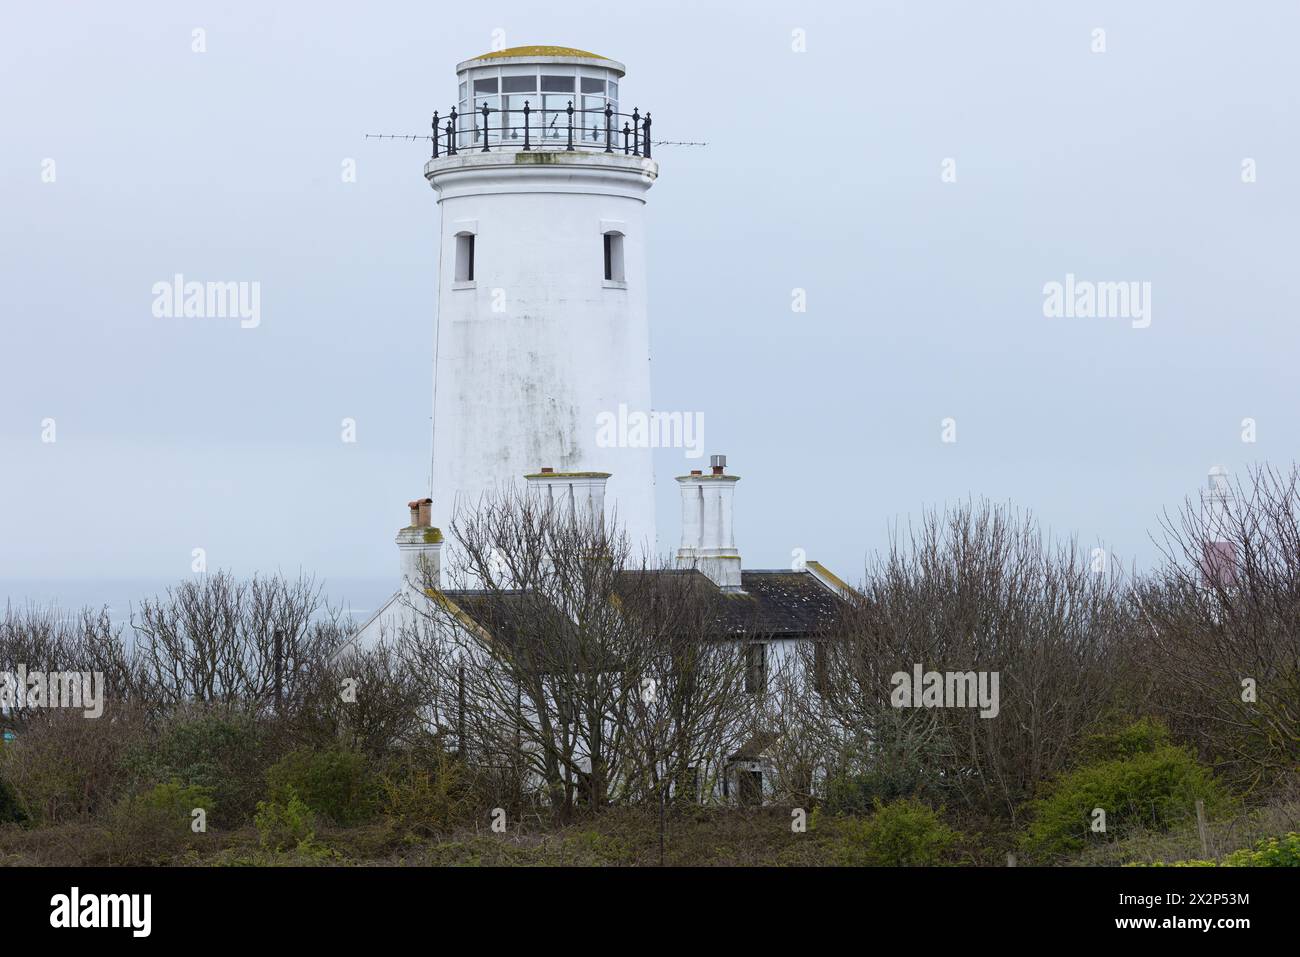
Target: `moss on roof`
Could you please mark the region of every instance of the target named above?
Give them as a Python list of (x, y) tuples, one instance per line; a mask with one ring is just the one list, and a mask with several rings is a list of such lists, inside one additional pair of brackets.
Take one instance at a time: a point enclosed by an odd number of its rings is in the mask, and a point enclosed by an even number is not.
[(570, 47), (547, 45), (529, 45), (509, 48), (484, 54), (473, 59), (482, 60), (512, 57), (575, 57), (597, 59), (607, 59), (599, 55)]
[(525, 474), (524, 478), (529, 479), (576, 478), (607, 478), (611, 477), (612, 473), (592, 471), (581, 471), (577, 472), (543, 472)]

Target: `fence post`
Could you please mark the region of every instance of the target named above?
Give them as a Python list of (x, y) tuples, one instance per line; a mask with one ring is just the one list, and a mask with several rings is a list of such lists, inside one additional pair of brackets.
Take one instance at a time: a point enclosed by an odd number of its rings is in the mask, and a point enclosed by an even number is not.
[(524, 126), (525, 134), (523, 151), (530, 151), (530, 135), (529, 114), (530, 112), (529, 101), (526, 100), (523, 107), (524, 119)]
[(1201, 799), (1197, 799), (1195, 805), (1198, 831), (1203, 859), (1210, 858), (1208, 825), (1205, 814), (1204, 801)]
[(439, 158), (439, 144), (438, 140), (440, 132), (439, 125), (439, 113), (435, 111), (432, 122), (433, 139), (432, 158)]

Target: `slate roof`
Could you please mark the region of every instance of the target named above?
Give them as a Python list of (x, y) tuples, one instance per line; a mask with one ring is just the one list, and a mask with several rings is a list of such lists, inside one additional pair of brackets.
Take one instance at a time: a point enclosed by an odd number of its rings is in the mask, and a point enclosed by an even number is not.
[[(790, 639), (814, 637), (825, 632), (834, 622), (842, 600), (808, 571), (772, 570), (742, 571), (742, 593), (724, 593), (700, 571), (693, 569), (626, 572), (627, 585), (622, 591), (628, 598), (678, 600), (695, 589), (712, 600), (705, 613), (715, 618), (715, 635), (719, 638), (745, 638)], [(539, 596), (519, 591), (459, 590), (443, 592), (459, 609), (486, 632), (513, 649), (526, 636), (545, 635), (552, 639), (565, 633), (564, 614)], [(537, 623), (537, 615), (554, 616), (552, 620)], [(654, 576), (649, 590), (642, 576)]]
[[(476, 624), (494, 638), (513, 648), (518, 645), (521, 635), (544, 633), (548, 635), (562, 635), (566, 620), (554, 606), (535, 595), (530, 595), (521, 590), (447, 590), (442, 593), (448, 598)], [(552, 618), (540, 626), (528, 623), (540, 614)]]
[(751, 634), (773, 637), (810, 637), (823, 632), (834, 623), (842, 601), (808, 571), (772, 570), (754, 570), (741, 573), (743, 594), (726, 596), (728, 604), (733, 609), (730, 624)]

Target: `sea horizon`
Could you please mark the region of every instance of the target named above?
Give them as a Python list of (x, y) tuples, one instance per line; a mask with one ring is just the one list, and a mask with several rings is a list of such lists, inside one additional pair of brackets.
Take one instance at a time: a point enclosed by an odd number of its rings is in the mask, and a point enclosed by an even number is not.
[[(129, 624), (133, 612), (138, 610), (143, 600), (165, 596), (168, 588), (173, 588), (199, 575), (185, 577), (58, 578), (8, 579), (0, 582), (0, 603), (15, 610), (34, 607), (74, 614), (85, 608), (95, 610), (106, 609), (114, 623)], [(368, 578), (316, 575), (315, 580), (323, 600), (331, 607), (339, 610), (343, 618), (350, 617), (360, 623), (376, 610), (396, 589), (394, 578)]]

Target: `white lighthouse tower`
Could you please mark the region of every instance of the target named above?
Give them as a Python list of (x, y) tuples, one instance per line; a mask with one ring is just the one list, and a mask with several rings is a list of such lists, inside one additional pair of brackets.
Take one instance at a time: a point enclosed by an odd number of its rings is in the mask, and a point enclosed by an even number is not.
[(433, 522), (445, 526), (458, 506), (474, 506), (482, 495), (546, 470), (553, 481), (610, 472), (605, 500), (637, 548), (656, 549), (651, 448), (598, 444), (598, 415), (651, 410), (643, 206), (658, 173), (649, 142), (650, 116), (620, 103), (621, 63), (566, 47), (530, 46), (490, 53), (457, 64), (458, 99), (453, 112), (436, 114), (433, 156), (424, 169), (441, 209), (434, 394), (432, 473)]

